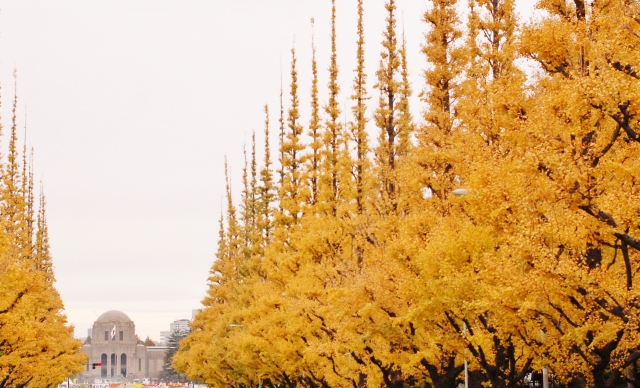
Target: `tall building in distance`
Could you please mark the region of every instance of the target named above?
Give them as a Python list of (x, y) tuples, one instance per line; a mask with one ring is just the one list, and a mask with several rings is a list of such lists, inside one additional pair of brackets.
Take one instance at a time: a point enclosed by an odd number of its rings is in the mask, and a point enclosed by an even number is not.
[(190, 320), (188, 319), (179, 319), (170, 324), (170, 330), (172, 333), (178, 331), (186, 332), (190, 331)]
[(159, 343), (162, 344), (166, 344), (172, 333), (169, 329), (168, 331), (160, 331), (160, 336)]
[(168, 341), (173, 334), (178, 331), (183, 332), (190, 332), (190, 324), (191, 320), (187, 319), (179, 319), (169, 324), (169, 331), (160, 331), (160, 344), (167, 344)]

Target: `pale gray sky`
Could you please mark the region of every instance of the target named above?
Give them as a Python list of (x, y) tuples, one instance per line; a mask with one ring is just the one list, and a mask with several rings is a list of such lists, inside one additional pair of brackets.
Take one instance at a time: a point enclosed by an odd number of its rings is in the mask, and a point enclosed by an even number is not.
[[(288, 94), (290, 49), (294, 43), (297, 50), (303, 121), (308, 122), (310, 78), (310, 17), (314, 17), (322, 101), (326, 101), (328, 75), (330, 0), (210, 0), (206, 1), (116, 0), (87, 1), (11, 0), (0, 4), (0, 79), (2, 83), (2, 115), (6, 134), (10, 121), (10, 106), (13, 95), (12, 68), (18, 68), (19, 126), (24, 127), (25, 105), (28, 110), (28, 144), (34, 146), (36, 175), (44, 179), (48, 203), (48, 220), (58, 288), (64, 300), (67, 317), (82, 337), (98, 315), (109, 309), (124, 310), (135, 322), (139, 336), (158, 339), (160, 330), (168, 330), (171, 320), (191, 317), (191, 309), (198, 308), (207, 288), (206, 279), (214, 258), (221, 201), (224, 191), (223, 156), (230, 157), (235, 193), (239, 194), (243, 144), (250, 141), (251, 131), (257, 130), (261, 158), (264, 103), (269, 103), (272, 113), (272, 144), (275, 148), (281, 63), (285, 90)], [(355, 62), (356, 1), (337, 0), (338, 57), (340, 68), (341, 100), (348, 101)], [(425, 28), (420, 19), (429, 2), (425, 0), (398, 0), (400, 26), (404, 25), (409, 49), (409, 62), (414, 91), (419, 91), (423, 84), (420, 74), (426, 63), (419, 50)], [(383, 0), (365, 1), (368, 86), (372, 89), (384, 23)], [(519, 1), (520, 13), (529, 14), (533, 1)], [(414, 100), (414, 115), (423, 108)], [(6, 135), (1, 146), (6, 155)]]

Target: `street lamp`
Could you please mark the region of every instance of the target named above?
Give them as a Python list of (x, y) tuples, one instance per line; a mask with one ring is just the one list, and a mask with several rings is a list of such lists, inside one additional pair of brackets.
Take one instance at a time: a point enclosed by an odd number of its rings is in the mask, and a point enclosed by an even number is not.
[[(468, 388), (468, 366), (466, 356), (467, 349), (465, 347), (464, 354), (465, 352), (464, 363), (464, 370), (465, 384), (465, 388)], [(466, 323), (467, 322), (463, 322), (463, 334), (466, 339), (467, 328)]]
[[(548, 388), (548, 374), (546, 366), (545, 367), (543, 363), (542, 375), (543, 383), (543, 388)], [(544, 330), (541, 330), (541, 339), (543, 343), (545, 339), (545, 334)]]
[[(548, 374), (546, 366), (543, 366), (542, 373), (543, 384), (543, 388), (549, 388), (548, 381)], [(463, 188), (459, 188), (452, 191), (453, 194), (457, 196), (463, 196), (468, 194), (468, 190)], [(468, 388), (468, 371), (466, 355), (464, 361), (465, 384), (465, 388)], [(463, 323), (463, 333), (466, 338), (467, 329), (466, 323)], [(544, 343), (545, 334), (544, 330), (541, 330), (541, 338)], [(466, 348), (465, 351), (466, 354)]]

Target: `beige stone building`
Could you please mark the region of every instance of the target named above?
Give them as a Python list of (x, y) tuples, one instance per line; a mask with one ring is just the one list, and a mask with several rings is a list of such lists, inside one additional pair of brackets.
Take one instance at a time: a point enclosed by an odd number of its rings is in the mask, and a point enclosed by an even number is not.
[[(83, 345), (82, 351), (87, 354), (89, 360), (84, 372), (77, 376), (79, 381), (92, 381), (96, 378), (110, 379), (112, 381), (120, 381), (125, 382), (145, 378), (156, 378), (162, 369), (166, 347), (156, 346), (148, 347), (137, 343), (135, 333), (135, 324), (125, 313), (115, 310), (111, 310), (100, 315), (93, 325), (91, 343)], [(101, 363), (103, 364), (92, 369), (92, 363)]]

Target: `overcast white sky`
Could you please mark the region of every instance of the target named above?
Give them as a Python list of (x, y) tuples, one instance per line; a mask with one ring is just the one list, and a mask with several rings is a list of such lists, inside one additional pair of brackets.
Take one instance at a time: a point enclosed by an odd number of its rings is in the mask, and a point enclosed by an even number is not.
[[(18, 68), (19, 126), (24, 127), (25, 106), (28, 111), (28, 144), (34, 146), (36, 175), (44, 180), (48, 203), (48, 220), (58, 288), (64, 300), (68, 319), (76, 328), (76, 336), (85, 336), (96, 317), (111, 308), (123, 311), (134, 320), (139, 336), (158, 339), (160, 330), (168, 330), (172, 320), (191, 317), (191, 309), (198, 308), (206, 290), (208, 273), (214, 259), (221, 199), (224, 192), (223, 159), (226, 154), (231, 164), (235, 193), (239, 193), (243, 143), (250, 141), (251, 131), (256, 129), (261, 152), (263, 121), (262, 105), (269, 102), (272, 113), (272, 144), (275, 148), (281, 62), (287, 93), (291, 46), (297, 47), (303, 120), (308, 121), (311, 28), (309, 18), (314, 17), (322, 101), (326, 101), (325, 86), (328, 80), (330, 0), (210, 0), (206, 1), (116, 0), (83, 1), (13, 0), (0, 3), (0, 79), (2, 83), (2, 115), (6, 133), (10, 124), (10, 106), (13, 95), (12, 68)], [(347, 102), (355, 63), (356, 1), (337, 0), (338, 61), (340, 65), (341, 99)], [(420, 22), (428, 0), (397, 0), (400, 23), (406, 31), (411, 78), (415, 92), (423, 88), (420, 73), (426, 63), (419, 51), (425, 26)], [(384, 22), (383, 0), (365, 1), (367, 60), (370, 91), (374, 81)], [(520, 13), (529, 14), (533, 1), (519, 1)], [(418, 115), (422, 107), (414, 100), (413, 112)], [(6, 155), (6, 135), (0, 147)]]

